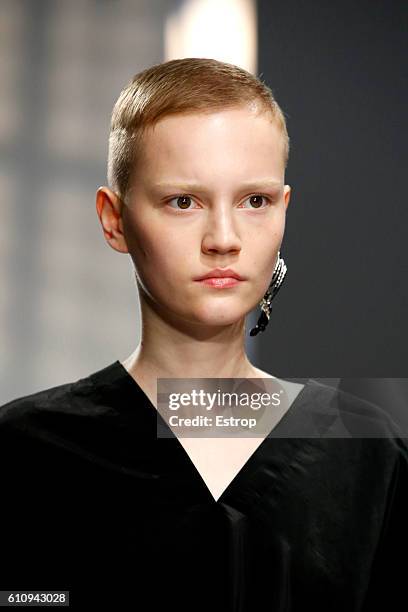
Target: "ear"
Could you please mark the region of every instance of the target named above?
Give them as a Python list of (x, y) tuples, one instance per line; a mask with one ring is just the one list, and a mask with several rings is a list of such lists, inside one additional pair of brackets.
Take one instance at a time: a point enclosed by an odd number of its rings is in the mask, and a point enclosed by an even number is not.
[(124, 235), (122, 217), (121, 218), (123, 202), (109, 187), (102, 186), (97, 189), (96, 196), (96, 209), (103, 231), (106, 240), (110, 247), (119, 252), (124, 253), (129, 253)]
[(285, 212), (287, 208), (288, 207), (291, 195), (291, 188), (289, 185), (285, 185), (284, 188), (284, 196)]

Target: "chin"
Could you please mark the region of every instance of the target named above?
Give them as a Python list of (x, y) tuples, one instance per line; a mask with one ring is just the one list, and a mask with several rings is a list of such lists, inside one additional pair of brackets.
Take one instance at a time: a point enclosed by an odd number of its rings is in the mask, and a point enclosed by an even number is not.
[(206, 325), (210, 326), (219, 327), (236, 324), (246, 317), (247, 312), (240, 309), (232, 312), (226, 305), (223, 309), (219, 307), (211, 311), (211, 309), (206, 309), (206, 311), (195, 312), (193, 316), (189, 319), (202, 325)]

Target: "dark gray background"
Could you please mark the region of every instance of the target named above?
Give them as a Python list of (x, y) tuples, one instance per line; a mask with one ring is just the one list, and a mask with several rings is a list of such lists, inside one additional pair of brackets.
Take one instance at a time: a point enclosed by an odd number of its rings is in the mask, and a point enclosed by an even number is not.
[(265, 332), (247, 341), (257, 343), (257, 366), (283, 377), (404, 377), (408, 376), (407, 321), (407, 231), (408, 225), (406, 152), (407, 62), (407, 4), (400, 2), (359, 1), (355, 2), (301, 2), (297, 1), (273, 2), (259, 0), (259, 74), (271, 88), (286, 114), (292, 146), (286, 180), (293, 190), (288, 210), (286, 232), (281, 251), (288, 268), (285, 284), (276, 298), (269, 326)]

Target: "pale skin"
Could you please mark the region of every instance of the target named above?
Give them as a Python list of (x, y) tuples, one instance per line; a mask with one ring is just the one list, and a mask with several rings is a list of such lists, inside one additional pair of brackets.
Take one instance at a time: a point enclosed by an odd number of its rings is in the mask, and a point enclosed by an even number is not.
[[(136, 271), (142, 315), (141, 342), (122, 363), (156, 406), (156, 378), (255, 378), (272, 376), (251, 364), (245, 352), (245, 317), (261, 300), (270, 282), (284, 234), (286, 213), (292, 189), (286, 185), (282, 134), (267, 114), (256, 115), (254, 108), (238, 107), (209, 114), (174, 115), (160, 120), (153, 130), (149, 129), (144, 140), (143, 157), (139, 159), (132, 178), (132, 187), (125, 202), (107, 186), (100, 187), (96, 194), (96, 209), (107, 243), (117, 252), (130, 254)], [(217, 267), (231, 268), (247, 279), (236, 286), (220, 290), (204, 286), (193, 279)], [(230, 472), (212, 483), (214, 496), (225, 488), (225, 477), (234, 474), (259, 443), (259, 439), (247, 438), (231, 459)], [(190, 439), (191, 446), (184, 437), (183, 445), (196, 453), (198, 463), (205, 440), (211, 444), (212, 463), (201, 463), (202, 470), (215, 470), (220, 458), (216, 456), (216, 447), (223, 439)], [(231, 446), (240, 440), (224, 440)], [(158, 187), (159, 183), (171, 183), (168, 187)], [(221, 450), (225, 461), (225, 445)]]

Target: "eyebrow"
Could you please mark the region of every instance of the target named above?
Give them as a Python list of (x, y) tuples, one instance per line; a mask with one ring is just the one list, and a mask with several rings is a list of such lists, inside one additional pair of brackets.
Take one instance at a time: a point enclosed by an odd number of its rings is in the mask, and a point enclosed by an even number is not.
[[(154, 185), (155, 188), (168, 189), (193, 190), (205, 192), (208, 189), (204, 186), (196, 183), (176, 182), (171, 183), (169, 182), (161, 182)], [(250, 189), (267, 188), (279, 188), (283, 186), (283, 183), (275, 179), (266, 178), (266, 179), (253, 180), (241, 183), (241, 187)]]

